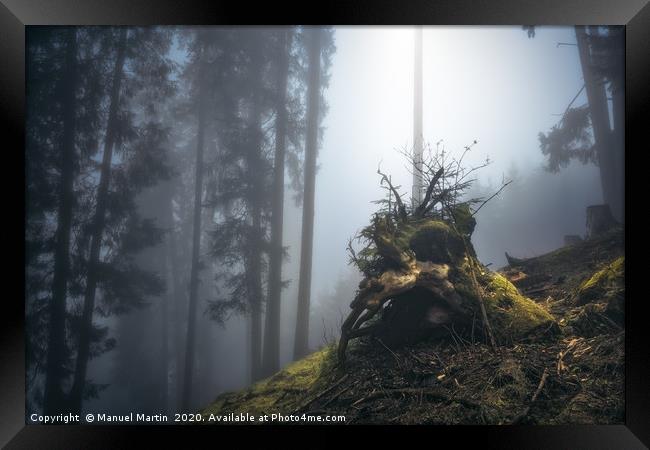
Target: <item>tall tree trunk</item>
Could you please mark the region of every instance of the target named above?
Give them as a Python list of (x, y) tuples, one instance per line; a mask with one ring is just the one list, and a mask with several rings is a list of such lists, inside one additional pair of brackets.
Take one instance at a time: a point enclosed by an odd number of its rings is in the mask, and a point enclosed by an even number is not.
[[(254, 135), (249, 163), (249, 175), (253, 188), (250, 199), (251, 207), (252, 225), (248, 253), (247, 270), (249, 292), (251, 304), (251, 378), (253, 382), (259, 380), (262, 376), (262, 305), (263, 301), (262, 282), (263, 235), (262, 220), (262, 198), (265, 194), (264, 191), (262, 159), (262, 100), (259, 92), (255, 92), (252, 99), (251, 124), (251, 131)], [(255, 49), (253, 65), (257, 78), (254, 83), (255, 89), (262, 90), (262, 55), (256, 47)]]
[(75, 98), (77, 79), (77, 55), (76, 30), (70, 27), (65, 58), (66, 72), (63, 105), (63, 131), (60, 163), (61, 167), (59, 191), (58, 218), (54, 259), (54, 272), (52, 288), (52, 297), (50, 306), (48, 347), (44, 401), (44, 413), (49, 415), (56, 414), (65, 409), (63, 405), (64, 399), (62, 388), (66, 355), (65, 333), (67, 282), (69, 274), (69, 255), (72, 215), (74, 196), (73, 190), (75, 147)]
[(614, 197), (610, 204), (614, 217), (621, 223), (625, 223), (625, 166), (625, 126), (624, 122), (625, 118), (625, 94), (624, 87), (622, 84), (619, 88), (615, 87), (612, 96), (614, 125), (613, 136), (614, 145), (613, 146), (613, 161)]
[(616, 48), (621, 48), (620, 52), (613, 51), (611, 65), (616, 68), (612, 83), (613, 138), (614, 188), (614, 195), (620, 200), (611, 206), (610, 204), (614, 216), (619, 222), (624, 223), (625, 216), (624, 187), (625, 136), (625, 60), (624, 55), (625, 31), (625, 27), (613, 27), (615, 30), (610, 27), (610, 32), (614, 33), (616, 41)]
[(253, 206), (252, 216), (252, 234), (250, 254), (250, 260), (248, 265), (249, 277), (249, 286), (251, 298), (251, 379), (254, 383), (262, 377), (261, 362), (262, 336), (262, 282), (261, 259), (261, 242), (260, 238), (261, 224), (261, 207), (257, 204)]
[(104, 231), (106, 207), (111, 173), (112, 155), (116, 134), (117, 116), (126, 50), (127, 28), (121, 28), (110, 96), (110, 104), (100, 177), (97, 193), (97, 202), (92, 224), (91, 244), (86, 284), (77, 358), (74, 379), (70, 394), (71, 410), (78, 414), (81, 410), (85, 381), (90, 352), (91, 339), (93, 328), (92, 320), (95, 302), (97, 279), (102, 237)]
[(192, 396), (192, 381), (194, 367), (195, 351), (196, 319), (198, 285), (200, 244), (201, 240), (201, 217), (203, 185), (203, 159), (206, 109), (205, 94), (204, 63), (202, 53), (199, 71), (199, 104), (195, 171), (195, 185), (193, 219), (193, 234), (190, 276), (190, 285), (185, 360), (185, 366), (183, 384), (182, 411), (189, 411)]
[(269, 288), (266, 312), (263, 369), (265, 375), (271, 375), (279, 369), (280, 323), (282, 281), (283, 237), (284, 181), (287, 123), (286, 94), (289, 69), (289, 53), (291, 46), (291, 29), (286, 29), (281, 32), (279, 45), (278, 80), (276, 104), (275, 148), (271, 212), (272, 216), (271, 225), (271, 238), (269, 268)]
[[(162, 299), (161, 308), (161, 378), (161, 385), (162, 389), (161, 396), (161, 408), (167, 413), (169, 409), (169, 359), (170, 355), (169, 348), (169, 310), (170, 304), (173, 304), (174, 296), (174, 283), (170, 276), (171, 272), (165, 257), (168, 253), (166, 246), (160, 245), (160, 264), (161, 268), (160, 273), (165, 274), (166, 284), (166, 292)], [(165, 210), (172, 205), (164, 205)]]
[(174, 309), (173, 330), (173, 352), (175, 360), (174, 382), (175, 404), (176, 409), (180, 410), (182, 402), (182, 385), (183, 349), (182, 324), (181, 318), (183, 314), (184, 305), (178, 263), (178, 255), (176, 247), (176, 238), (174, 229), (173, 206), (173, 189), (170, 182), (169, 197), (169, 206), (167, 209), (167, 221), (169, 233), (167, 237), (166, 244), (168, 271), (168, 278), (171, 284), (172, 298), (172, 304)]
[(423, 67), (422, 36), (423, 32), (422, 27), (418, 27), (415, 31), (414, 78), (414, 99), (413, 103), (414, 107), (413, 120), (413, 143), (414, 147), (413, 154), (413, 168), (412, 205), (416, 206), (420, 204), (422, 199), (422, 169), (423, 147)]
[(613, 156), (613, 142), (610, 124), (606, 92), (603, 80), (595, 74), (593, 70), (586, 26), (575, 26), (578, 47), (588, 101), (590, 114), (594, 135), (604, 201), (614, 210), (619, 211), (621, 200), (615, 192), (616, 175), (615, 164)]
[(321, 30), (317, 27), (312, 27), (309, 34), (309, 71), (308, 92), (307, 131), (305, 153), (305, 168), (302, 225), (300, 271), (299, 276), (297, 319), (294, 346), (294, 359), (298, 359), (306, 355), (309, 351), (309, 320), (312, 265), (313, 233), (314, 213), (315, 179), (318, 138), (319, 120), (321, 39)]

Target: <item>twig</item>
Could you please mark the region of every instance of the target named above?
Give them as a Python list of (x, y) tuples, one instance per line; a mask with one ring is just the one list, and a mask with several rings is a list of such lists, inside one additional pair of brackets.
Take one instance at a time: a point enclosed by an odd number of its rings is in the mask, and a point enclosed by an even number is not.
[(554, 286), (550, 285), (546, 285), (538, 288), (536, 288), (529, 290), (523, 289), (522, 291), (526, 296), (538, 294), (546, 291), (552, 288)]
[(530, 402), (523, 412), (515, 418), (512, 422), (512, 424), (518, 424), (526, 418), (530, 411), (532, 404), (536, 401), (544, 386), (548, 375), (548, 368), (545, 368), (544, 370), (538, 386), (533, 396), (532, 397)]
[(299, 406), (294, 412), (294, 414), (298, 413), (302, 410), (310, 405), (314, 402), (330, 392), (338, 386), (350, 376), (347, 374), (342, 377), (336, 382), (326, 389), (314, 397), (313, 397)]
[(397, 363), (398, 367), (401, 367), (401, 363), (400, 360), (396, 354), (387, 346), (383, 343), (381, 339), (377, 338), (377, 341), (392, 354), (395, 359)]
[(419, 358), (413, 351), (409, 351), (409, 354), (417, 361), (421, 364), (427, 364)]
[(388, 389), (382, 392), (378, 392), (376, 391), (354, 402), (353, 405), (357, 405), (361, 403), (388, 396), (391, 397), (406, 395), (414, 395), (424, 398), (424, 397), (436, 400), (440, 400), (459, 403), (465, 406), (472, 407), (479, 407), (479, 404), (468, 399), (455, 397), (448, 394), (440, 390), (416, 388), (398, 388), (396, 389)]
[(431, 351), (433, 354), (438, 360), (443, 368), (444, 370), (446, 367), (446, 366), (442, 359), (440, 357), (435, 351), (431, 349)]
[(393, 186), (389, 178), (385, 174), (380, 171), (379, 167), (376, 172), (382, 177), (381, 182), (382, 183), (385, 181), (388, 185), (391, 192), (392, 190), (396, 202), (398, 207), (399, 215), (402, 220), (406, 220), (407, 216), (406, 209), (401, 199), (401, 197), (397, 191)]
[(413, 216), (420, 216), (424, 214), (427, 209), (427, 205), (430, 200), (434, 190), (435, 186), (442, 176), (444, 172), (444, 168), (440, 168), (435, 174), (429, 183), (424, 199), (421, 203), (416, 209)]
[(541, 377), (540, 382), (531, 400), (531, 403), (536, 401), (536, 400), (544, 386), (546, 380), (548, 376), (548, 368), (545, 368)]
[(502, 185), (500, 189), (487, 199), (481, 203), (481, 205), (472, 213), (472, 217), (473, 216), (488, 202), (493, 198), (497, 196), (505, 187), (512, 183), (513, 180), (510, 180)]
[(585, 88), (585, 87), (584, 83), (583, 85), (576, 95), (575, 96), (571, 101), (565, 110), (566, 111), (562, 114), (562, 118), (560, 119), (560, 123), (563, 121), (572, 105), (577, 99), (581, 93)]

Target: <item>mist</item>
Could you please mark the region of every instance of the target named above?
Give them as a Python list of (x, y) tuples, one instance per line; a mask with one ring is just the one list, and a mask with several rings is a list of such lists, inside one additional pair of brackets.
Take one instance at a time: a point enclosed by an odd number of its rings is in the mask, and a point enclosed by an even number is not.
[[(113, 78), (120, 58), (119, 29), (77, 28), (77, 51), (75, 159), (68, 173), (73, 175), (67, 294), (60, 380), (61, 392), (72, 390), (75, 358), (82, 354), (84, 293), (88, 290), (94, 212), (98, 209), (105, 143), (116, 133), (108, 195), (98, 260), (105, 267), (119, 267), (98, 276), (97, 297), (89, 322), (91, 341), (81, 411), (110, 413), (196, 411), (211, 403), (221, 393), (241, 389), (297, 359), (296, 329), (304, 227), (303, 209), (308, 200), (308, 149), (315, 150), (313, 229), (307, 350), (314, 351), (337, 340), (362, 275), (349, 261), (348, 241), (367, 225), (384, 194), (378, 168), (409, 198), (413, 171), (403, 153), (413, 150), (414, 27), (354, 27), (321, 28), (317, 87), (313, 88), (312, 27), (290, 28), (230, 27), (128, 29), (121, 98), (117, 101), (116, 124), (110, 129)], [(563, 246), (565, 235), (586, 235), (586, 206), (605, 203), (600, 170), (593, 160), (570, 159), (556, 172), (548, 170), (548, 157), (540, 149), (540, 134), (552, 130), (570, 106), (584, 105), (587, 101), (574, 27), (537, 27), (533, 39), (520, 26), (496, 27), (423, 27), (423, 139), (426, 149), (457, 157), (471, 144), (463, 163), (470, 167), (490, 163), (478, 172), (468, 196), (491, 197), (506, 180), (511, 182), (476, 214), (477, 225), (471, 240), (480, 261), (495, 270), (507, 264), (505, 253), (521, 258), (535, 257)], [(56, 242), (61, 228), (59, 198), (49, 199), (48, 191), (57, 192), (63, 172), (58, 161), (66, 123), (45, 115), (64, 115), (66, 101), (52, 84), (66, 79), (66, 28), (35, 27), (28, 30), (28, 84), (28, 133), (34, 134), (27, 157), (35, 168), (28, 170), (29, 241)], [(47, 398), (47, 342), (52, 342), (47, 311), (56, 256), (52, 246), (43, 245), (25, 269), (42, 283), (28, 285), (27, 306), (32, 353), (28, 369), (28, 410), (41, 411)], [(282, 177), (281, 276), (277, 363), (265, 369), (266, 334), (273, 228), (277, 145), (284, 145)], [(41, 59), (51, 58), (54, 72), (49, 80), (39, 65)], [(278, 121), (284, 119), (285, 144), (277, 144)], [(187, 375), (192, 376), (189, 398), (182, 400)], [(196, 164), (202, 164), (202, 183), (197, 189)], [(309, 115), (317, 98), (316, 123)], [(278, 88), (284, 66), (286, 89)], [(287, 97), (279, 110), (278, 91)], [(142, 269), (141, 283), (130, 286)], [(196, 301), (193, 325), (190, 301)], [(190, 333), (193, 356), (187, 356)], [(251, 357), (257, 350), (260, 368)], [(196, 213), (195, 198), (203, 205)]]

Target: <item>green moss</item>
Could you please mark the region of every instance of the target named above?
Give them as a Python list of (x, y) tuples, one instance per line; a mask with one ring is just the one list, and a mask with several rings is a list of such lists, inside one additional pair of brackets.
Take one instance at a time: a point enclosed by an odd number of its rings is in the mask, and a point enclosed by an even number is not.
[(468, 204), (462, 204), (454, 209), (453, 214), (457, 230), (461, 233), (469, 237), (473, 232), (475, 228), (476, 224), (476, 220), (473, 216)]
[(398, 247), (404, 250), (408, 250), (410, 248), (409, 243), (412, 237), (417, 231), (421, 225), (421, 223), (412, 221), (400, 224), (395, 234), (395, 242)]
[(439, 263), (448, 263), (456, 261), (462, 257), (464, 253), (464, 247), (462, 239), (448, 224), (442, 221), (432, 220), (426, 220), (410, 224), (400, 231), (399, 236), (399, 245), (404, 246), (414, 252), (418, 260)]
[(553, 316), (539, 304), (520, 294), (516, 287), (502, 275), (497, 273), (491, 273), (491, 281), (487, 284), (485, 299), (486, 310), (493, 329), (499, 336), (513, 339), (523, 337), (532, 331), (542, 326), (549, 326), (554, 320)]
[(244, 390), (220, 395), (215, 401), (200, 413), (206, 418), (211, 414), (218, 415), (246, 413), (254, 415), (277, 413), (288, 413), (293, 411), (307, 398), (326, 384), (334, 366), (335, 350), (333, 346), (328, 346), (304, 358), (289, 365), (281, 371), (270, 377), (254, 384), (249, 388)]
[(593, 274), (590, 278), (584, 281), (579, 287), (575, 296), (576, 304), (583, 305), (598, 299), (604, 299), (610, 296), (609, 294), (613, 291), (622, 289), (624, 282), (624, 257), (619, 257), (602, 269)]

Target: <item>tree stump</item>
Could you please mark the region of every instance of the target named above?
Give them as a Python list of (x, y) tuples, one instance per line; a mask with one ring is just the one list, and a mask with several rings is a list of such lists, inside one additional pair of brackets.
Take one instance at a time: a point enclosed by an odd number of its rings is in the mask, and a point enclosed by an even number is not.
[(450, 334), (448, 326), (471, 339), (475, 327), (479, 336), (486, 325), (482, 321), (482, 304), (497, 341), (504, 342), (525, 336), (537, 329), (547, 329), (554, 319), (544, 308), (522, 295), (515, 286), (502, 275), (490, 271), (478, 261), (468, 234), (461, 234), (455, 225), (440, 220), (422, 219), (401, 222), (394, 227), (387, 225), (385, 220), (377, 219), (372, 227), (373, 251), (382, 256), (375, 273), (368, 273), (360, 284), (349, 314), (342, 326), (338, 352), (339, 360), (344, 362), (348, 341), (365, 335), (377, 337), (392, 347), (412, 343), (425, 338)]
[(604, 204), (602, 205), (592, 205), (587, 207), (586, 214), (587, 215), (586, 224), (587, 229), (586, 234), (587, 239), (593, 238), (606, 232), (619, 225), (612, 215), (609, 205)]

